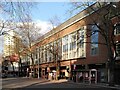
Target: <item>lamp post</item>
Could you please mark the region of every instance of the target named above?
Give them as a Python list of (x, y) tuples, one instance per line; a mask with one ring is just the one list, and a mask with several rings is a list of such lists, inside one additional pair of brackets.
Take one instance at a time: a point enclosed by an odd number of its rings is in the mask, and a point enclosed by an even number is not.
[(40, 70), (39, 67), (40, 69), (40, 64), (39, 66), (40, 62), (40, 50), (38, 46), (36, 49), (36, 51), (38, 62), (38, 80), (40, 77), (40, 72), (39, 74)]
[(39, 63), (40, 65), (40, 57), (38, 60), (38, 79), (40, 78), (39, 75), (40, 77), (39, 73), (40, 69), (39, 68), (40, 68)]

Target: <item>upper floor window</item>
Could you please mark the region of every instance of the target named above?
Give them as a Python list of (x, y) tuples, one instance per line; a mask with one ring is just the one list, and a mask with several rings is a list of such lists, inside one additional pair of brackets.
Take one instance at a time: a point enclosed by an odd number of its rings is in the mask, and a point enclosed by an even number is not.
[(57, 42), (57, 52), (58, 58), (56, 59), (61, 60), (62, 52), (62, 39), (58, 39)]
[(53, 42), (52, 42), (48, 44), (48, 48), (49, 58), (50, 63), (53, 59), (53, 55), (54, 49), (53, 45), (54, 47)]
[(92, 25), (91, 28), (91, 55), (97, 55), (98, 53), (98, 30), (99, 30), (97, 26), (96, 25)]
[(68, 43), (68, 35), (67, 35), (63, 37), (62, 40), (62, 44), (64, 45)]
[(78, 43), (81, 49), (82, 48), (84, 47), (84, 30), (79, 30), (78, 33)]
[(43, 54), (44, 52), (43, 53), (44, 49), (42, 46), (41, 49), (41, 55), (40, 53), (41, 57), (41, 62), (43, 62), (44, 56)]
[(67, 52), (68, 50), (68, 44), (64, 45), (63, 46), (63, 52)]
[(120, 22), (119, 24), (115, 24), (115, 35), (118, 34), (120, 34)]
[(76, 32), (73, 33), (69, 35), (70, 40), (68, 41), (70, 41), (70, 45), (69, 49), (72, 50), (74, 50), (76, 47), (76, 43), (77, 39)]
[(36, 55), (36, 59), (40, 58), (39, 57), (39, 48), (36, 48), (36, 52), (35, 50)]
[(62, 38), (63, 51), (63, 52), (67, 52), (68, 50), (68, 35)]

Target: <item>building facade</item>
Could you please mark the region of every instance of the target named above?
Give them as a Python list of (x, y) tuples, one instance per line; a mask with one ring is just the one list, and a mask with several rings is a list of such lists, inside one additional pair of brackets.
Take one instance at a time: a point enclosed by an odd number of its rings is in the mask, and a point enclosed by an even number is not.
[[(22, 42), (21, 43), (21, 39), (20, 36), (13, 30), (11, 30), (7, 32), (4, 36), (4, 47), (3, 54), (4, 62), (5, 62), (8, 64), (4, 66), (4, 63), (3, 66), (3, 70), (7, 71), (7, 73), (12, 73), (14, 71), (17, 73), (18, 73), (19, 67), (18, 63), (19, 65), (18, 61), (19, 63), (19, 56), (20, 46)], [(13, 69), (14, 67), (14, 70)]]
[[(107, 46), (103, 43), (105, 43), (105, 41), (101, 34), (99, 32), (91, 33), (91, 32), (95, 31), (99, 31), (99, 28), (95, 25), (93, 23), (93, 18), (97, 23), (99, 26), (101, 22), (101, 18), (95, 13), (100, 12), (102, 13), (105, 12), (104, 9), (100, 10), (96, 8), (95, 7), (96, 11), (91, 10), (89, 6), (88, 8), (82, 11), (59, 26), (47, 33), (39, 39), (41, 40), (37, 42), (32, 46), (34, 53), (33, 51), (34, 60), (36, 71), (40, 77), (51, 79), (62, 78), (69, 78), (72, 80), (77, 81), (88, 82), (90, 79), (90, 83), (95, 82), (93, 83), (100, 82), (107, 82), (108, 80), (108, 57)], [(32, 71), (32, 64), (28, 56), (24, 56), (24, 60), (29, 61), (30, 68)], [(118, 50), (117, 50), (119, 53), (119, 46), (118, 44)], [(116, 74), (120, 75), (120, 72)], [(97, 5), (96, 3), (93, 7)], [(120, 29), (118, 26), (118, 30)], [(119, 60), (118, 58), (118, 62), (120, 62)], [(119, 22), (120, 21), (116, 22), (119, 23)], [(116, 68), (119, 70), (120, 70), (120, 69)]]

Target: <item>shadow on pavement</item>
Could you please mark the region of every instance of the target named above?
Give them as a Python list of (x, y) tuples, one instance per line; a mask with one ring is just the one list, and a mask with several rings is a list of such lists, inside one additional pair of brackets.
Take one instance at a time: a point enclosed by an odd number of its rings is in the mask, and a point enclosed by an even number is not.
[(92, 85), (81, 83), (77, 83), (66, 80), (62, 80), (54, 81), (44, 80), (40, 79), (39, 83), (38, 81), (37, 83), (35, 79), (25, 79), (27, 80), (31, 80), (29, 81), (34, 80), (34, 83), (29, 84), (25, 84), (27, 85), (20, 88), (12, 88), (6, 89), (8, 88), (4, 88), (1, 90), (20, 90), (18, 89), (22, 90), (26, 90), (33, 89), (31, 90), (36, 89), (34, 90), (41, 88), (47, 88), (45, 89), (49, 88), (47, 89), (53, 88), (51, 89), (55, 88), (53, 89), (57, 88), (56, 89), (62, 88), (60, 89), (66, 88), (71, 89), (69, 88), (74, 89), (81, 88), (78, 90), (83, 90), (83, 89), (87, 90), (85, 89), (90, 90), (88, 89), (94, 90), (98, 89), (99, 90), (118, 90), (118, 89), (106, 87), (104, 87)]
[(93, 89), (97, 90), (96, 89), (100, 90), (98, 89), (103, 90), (116, 90), (118, 89), (114, 89), (102, 87), (94, 86), (86, 85), (80, 84), (82, 85), (78, 84), (73, 84), (68, 81), (64, 82), (52, 82), (48, 81), (50, 82), (43, 82), (34, 84), (24, 87), (25, 90), (29, 89), (33, 89), (33, 88), (37, 89), (42, 88), (58, 88), (56, 89), (61, 88), (61, 89), (64, 88), (70, 88), (74, 89), (77, 88), (81, 88), (81, 90), (84, 89), (88, 89), (89, 90), (90, 89), (95, 90)]

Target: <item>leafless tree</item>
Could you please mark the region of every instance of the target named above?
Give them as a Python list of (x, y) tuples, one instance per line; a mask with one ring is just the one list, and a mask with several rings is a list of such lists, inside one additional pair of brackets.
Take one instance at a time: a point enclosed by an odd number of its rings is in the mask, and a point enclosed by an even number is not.
[(49, 19), (50, 24), (52, 25), (52, 29), (53, 29), (59, 25), (61, 24), (60, 18), (56, 15), (54, 16), (53, 17)]
[[(117, 17), (120, 21), (120, 2), (97, 2), (91, 6), (91, 3), (89, 2), (72, 2), (73, 8), (75, 8), (71, 10), (71, 12), (78, 9), (80, 10), (87, 7), (90, 8), (85, 10), (87, 10), (86, 12), (90, 14), (88, 15), (92, 15), (92, 11), (93, 13), (95, 12), (97, 16), (98, 19), (97, 19), (93, 17), (89, 20), (93, 22), (88, 25), (89, 27), (89, 25), (93, 25), (97, 26), (98, 30), (93, 30), (95, 31), (87, 30), (89, 31), (86, 36), (87, 36), (87, 38), (91, 37), (93, 35), (98, 32), (103, 37), (105, 41), (106, 42), (84, 42), (87, 43), (102, 44), (106, 45), (107, 47), (108, 57), (109, 61), (108, 62), (109, 66), (108, 69), (110, 70), (109, 83), (112, 85), (114, 82), (114, 75), (115, 61), (117, 54), (116, 49), (116, 45), (114, 32), (115, 29), (114, 24), (112, 20), (113, 17)], [(99, 26), (98, 24), (99, 22)]]
[(17, 24), (16, 23), (24, 21), (24, 20), (29, 13), (30, 16), (30, 10), (33, 6), (33, 3), (31, 2), (27, 3), (29, 2), (18, 2), (20, 1), (16, 2), (12, 2), (14, 1), (8, 2), (6, 1), (2, 2), (1, 0), (0, 5), (0, 16), (1, 14), (0, 21), (0, 35), (4, 35), (5, 32), (10, 30), (14, 30), (18, 27), (16, 26)]
[(34, 51), (32, 47), (37, 40), (41, 35), (40, 33), (39, 35), (39, 33), (41, 29), (36, 27), (34, 22), (32, 22), (31, 18), (28, 16), (25, 21), (20, 24), (19, 27), (19, 33), (22, 37), (21, 36), (24, 45), (25, 47), (23, 51), (25, 51), (28, 57), (30, 57), (30, 59), (32, 62), (32, 66), (34, 74), (35, 77), (35, 67), (33, 52)]
[[(62, 58), (62, 40), (60, 39), (58, 39), (56, 40), (52, 43), (49, 44), (49, 45), (44, 49), (50, 53), (48, 54), (52, 54), (52, 58), (54, 65), (55, 63), (56, 71), (56, 77), (55, 77), (57, 81), (60, 74), (60, 61)], [(57, 33), (56, 38), (59, 38), (59, 34), (58, 35)]]
[[(9, 1), (9, 2), (5, 0), (4, 2), (0, 2), (0, 15), (1, 13), (0, 17), (1, 15), (0, 20), (0, 36), (3, 35), (8, 34), (9, 31), (12, 30), (18, 31), (19, 29), (19, 33), (22, 31), (24, 31), (20, 29), (20, 25), (22, 25), (22, 29), (23, 27), (24, 25), (24, 29), (25, 31), (26, 30), (25, 27), (30, 27), (26, 25), (26, 22), (27, 24), (26, 19), (31, 16), (31, 11), (30, 13), (32, 6), (33, 8), (36, 3), (33, 4), (33, 2), (24, 2), (16, 1), (18, 2)], [(17, 53), (19, 56), (20, 62), (21, 60), (20, 56), (21, 52), (22, 47), (24, 50), (25, 46), (23, 45), (21, 46), (16, 50), (18, 50)], [(26, 42), (28, 45), (27, 39)]]

